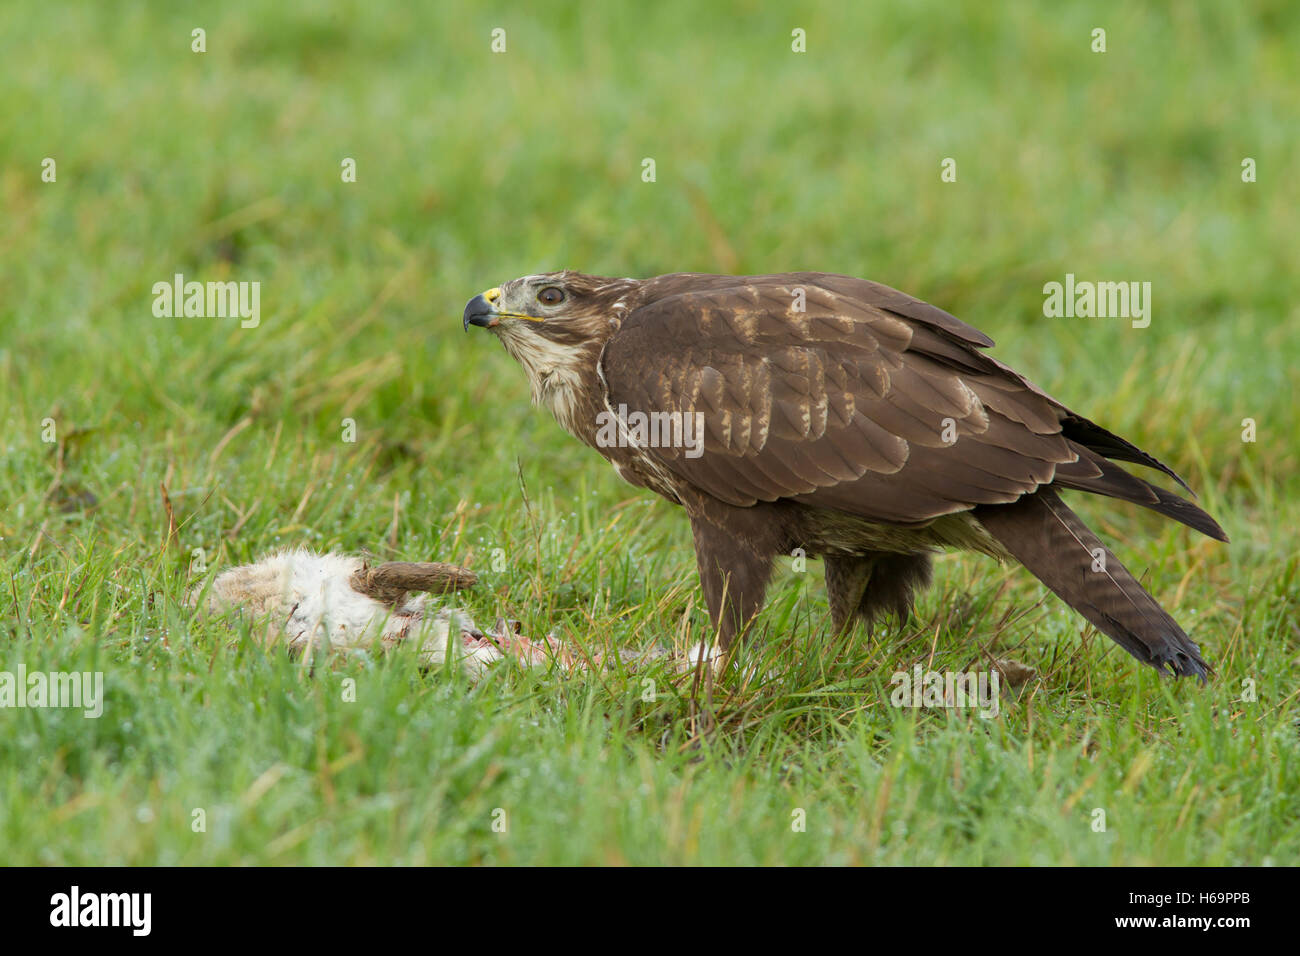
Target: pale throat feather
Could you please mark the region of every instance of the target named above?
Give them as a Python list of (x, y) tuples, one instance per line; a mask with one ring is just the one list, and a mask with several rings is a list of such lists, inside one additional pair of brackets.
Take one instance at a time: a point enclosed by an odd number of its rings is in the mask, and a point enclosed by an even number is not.
[(547, 408), (563, 428), (576, 438), (590, 445), (596, 422), (583, 420), (584, 371), (588, 373), (592, 362), (589, 345), (574, 346), (558, 343), (524, 329), (502, 327), (498, 336), (506, 350), (522, 367), (528, 379), (533, 404)]

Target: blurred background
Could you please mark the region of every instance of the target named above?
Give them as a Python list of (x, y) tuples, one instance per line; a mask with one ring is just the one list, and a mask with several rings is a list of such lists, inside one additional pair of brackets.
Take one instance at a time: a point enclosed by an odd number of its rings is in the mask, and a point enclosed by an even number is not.
[[(518, 451), (546, 447), (545, 481), (566, 483), (590, 457), (527, 405), (523, 378), (494, 343), (461, 334), (459, 312), (472, 294), (516, 275), (561, 268), (637, 277), (677, 271), (753, 273), (811, 269), (867, 276), (931, 301), (991, 334), (1001, 357), (1074, 405), (1186, 468), (1189, 437), (1213, 460), (1215, 482), (1241, 470), (1240, 419), (1255, 416), (1264, 432), (1254, 463), (1276, 470), (1295, 448), (1299, 247), (1295, 235), (1300, 12), (1293, 3), (1179, 4), (1168, 9), (1088, 4), (693, 4), (604, 4), (138, 3), (11, 4), (0, 8), (0, 387), (10, 451), (25, 449), (31, 421), (47, 416), (107, 433), (93, 444), (135, 443), (128, 471), (169, 453), (183, 474), (189, 463), (163, 448), (197, 429), (281, 420), (337, 446), (338, 419), (349, 416), (391, 455), (435, 455), (438, 481), (457, 477), (446, 452), (477, 469), (513, 469)], [(1152, 281), (1155, 321), (1143, 331), (1118, 320), (1044, 319), (1042, 286), (1071, 272), (1079, 278)], [(180, 271), (189, 279), (261, 281), (261, 327), (248, 331), (227, 320), (154, 318), (150, 286)], [(1258, 161), (1258, 183), (1242, 184), (1242, 158)], [(43, 158), (57, 160), (57, 184), (40, 181)], [(940, 162), (956, 159), (957, 182), (940, 182)], [(340, 181), (343, 158), (356, 159), (356, 183)], [(192, 29), (206, 30), (206, 54), (191, 52)], [(806, 30), (806, 53), (791, 52), (793, 29)], [(1091, 52), (1095, 27), (1106, 29), (1106, 53)], [(642, 159), (655, 159), (656, 182), (642, 182)], [(505, 30), (506, 53), (491, 52), (495, 28)]]

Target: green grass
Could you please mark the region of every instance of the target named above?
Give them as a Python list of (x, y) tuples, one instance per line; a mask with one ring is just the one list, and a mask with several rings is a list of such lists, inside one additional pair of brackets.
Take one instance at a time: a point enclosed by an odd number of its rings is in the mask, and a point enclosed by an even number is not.
[[(99, 721), (61, 710), (0, 710), (0, 838), (5, 863), (901, 863), (1256, 864), (1297, 860), (1300, 453), (1300, 254), (1295, 235), (1300, 14), (1291, 3), (1177, 5), (1166, 12), (1118, 5), (825, 4), (786, 13), (752, 4), (484, 8), (471, 4), (385, 11), (370, 4), (37, 4), (0, 5), (0, 539), (0, 669), (104, 671), (107, 701)], [(830, 645), (817, 566), (780, 575), (762, 619), (764, 659), (704, 692), (664, 669), (565, 677), (500, 668), (473, 689), (452, 673), (422, 674), (409, 655), (350, 660), (314, 672), (182, 609), (195, 547), (213, 570), (288, 544), (460, 562), (484, 572), (467, 605), (482, 622), (502, 613), (593, 646), (681, 646), (706, 634), (685, 516), (625, 484), (528, 401), (524, 376), (487, 336), (461, 334), (461, 307), (476, 292), (518, 275), (561, 266), (608, 274), (817, 269), (872, 277), (937, 303), (995, 337), (997, 357), (1181, 471), (1233, 539), (1229, 547), (1117, 502), (1070, 499), (1192, 634), (1219, 671), (1208, 687), (1158, 680), (1019, 571), (973, 556), (945, 556), (911, 626)], [(986, 667), (989, 655), (1013, 657), (1040, 671), (991, 721), (963, 711), (899, 711), (887, 703), (894, 670)], [(1044, 319), (1042, 285), (1065, 275), (1153, 282), (1154, 321)], [(150, 287), (174, 275), (262, 282), (262, 323), (153, 317)], [(160, 485), (166, 485), (181, 529), (170, 547)], [(357, 159), (358, 183), (339, 182), (342, 157)], [(807, 29), (808, 54), (790, 53), (792, 28)], [(1089, 52), (1094, 26), (1107, 28), (1108, 53)], [(190, 53), (190, 30), (207, 29), (207, 54)], [(958, 160), (958, 182), (940, 183), (942, 158)], [(507, 54), (488, 52), (496, 26), (507, 29)], [(1258, 161), (1258, 183), (1240, 182), (1245, 156)], [(45, 156), (57, 159), (57, 183), (39, 180)], [(356, 419), (358, 442), (340, 441), (343, 418)], [(656, 159), (657, 182), (641, 182), (642, 158)], [(1258, 442), (1240, 440), (1245, 417), (1258, 422)]]

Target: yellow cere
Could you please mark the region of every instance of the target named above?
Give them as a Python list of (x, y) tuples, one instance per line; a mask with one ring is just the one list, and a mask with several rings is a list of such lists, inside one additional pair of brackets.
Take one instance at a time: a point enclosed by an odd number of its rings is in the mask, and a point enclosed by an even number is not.
[[(541, 322), (545, 321), (544, 317), (540, 317), (518, 312), (510, 312), (497, 310), (496, 315), (500, 317), (509, 317), (525, 319), (536, 322)], [(501, 291), (500, 287), (494, 287), (482, 293), (483, 298), (489, 303), (495, 306), (501, 297)]]

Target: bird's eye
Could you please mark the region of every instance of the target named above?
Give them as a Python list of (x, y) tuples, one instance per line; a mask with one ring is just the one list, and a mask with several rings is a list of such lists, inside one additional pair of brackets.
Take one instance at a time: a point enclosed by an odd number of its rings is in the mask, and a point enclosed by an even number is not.
[(547, 306), (554, 306), (559, 304), (564, 301), (565, 296), (562, 290), (556, 287), (545, 287), (538, 293), (537, 298), (540, 303)]

